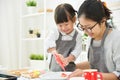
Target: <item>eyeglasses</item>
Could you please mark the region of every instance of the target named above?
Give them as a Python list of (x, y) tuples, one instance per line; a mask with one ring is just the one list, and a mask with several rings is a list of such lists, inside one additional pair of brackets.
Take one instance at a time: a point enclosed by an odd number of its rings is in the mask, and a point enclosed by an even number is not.
[(85, 30), (86, 31), (90, 31), (99, 23), (97, 23), (93, 26), (88, 28), (84, 28), (80, 27), (83, 26), (79, 24), (81, 23), (78, 23), (77, 26), (79, 30), (84, 31)]

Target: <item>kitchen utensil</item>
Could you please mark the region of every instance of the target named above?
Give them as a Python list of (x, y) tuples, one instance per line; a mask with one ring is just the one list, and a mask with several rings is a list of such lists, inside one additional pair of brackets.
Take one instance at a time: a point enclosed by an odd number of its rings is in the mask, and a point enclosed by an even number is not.
[(63, 70), (64, 72), (65, 70), (64, 64), (59, 55), (55, 54), (52, 55), (55, 57), (55, 58), (57, 62)]
[(0, 74), (0, 80), (17, 80), (17, 77), (15, 76), (8, 75), (4, 74)]

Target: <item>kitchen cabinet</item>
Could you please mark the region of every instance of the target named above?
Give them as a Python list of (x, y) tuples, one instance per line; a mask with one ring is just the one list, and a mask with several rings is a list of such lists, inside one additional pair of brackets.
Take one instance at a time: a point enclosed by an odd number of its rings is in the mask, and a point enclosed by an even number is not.
[[(26, 5), (26, 1), (28, 0), (21, 0), (21, 8), (20, 13), (21, 11), (20, 18), (20, 42), (19, 46), (20, 44), (19, 53), (19, 68), (23, 68), (31, 66), (30, 65), (30, 57), (29, 59), (30, 54), (42, 54), (44, 55), (44, 59), (46, 59), (45, 52), (45, 47), (44, 45), (46, 29), (46, 0), (33, 0), (36, 1), (37, 4), (35, 8), (34, 9), (30, 9), (34, 11), (30, 11), (29, 7)], [(41, 65), (43, 65), (42, 63)]]

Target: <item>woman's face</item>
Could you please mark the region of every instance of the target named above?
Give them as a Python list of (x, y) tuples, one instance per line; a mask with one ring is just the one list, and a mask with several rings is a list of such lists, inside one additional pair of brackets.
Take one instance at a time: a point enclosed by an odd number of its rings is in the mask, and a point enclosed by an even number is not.
[(99, 37), (102, 31), (102, 29), (100, 28), (102, 28), (100, 24), (90, 19), (86, 18), (83, 16), (82, 15), (79, 19), (79, 26), (80, 24), (79, 28), (83, 29), (84, 32), (92, 38), (96, 39), (97, 38)]
[(75, 23), (70, 20), (67, 21), (69, 22), (65, 22), (57, 24), (57, 26), (59, 30), (60, 31), (64, 33), (69, 34), (73, 31), (74, 24)]

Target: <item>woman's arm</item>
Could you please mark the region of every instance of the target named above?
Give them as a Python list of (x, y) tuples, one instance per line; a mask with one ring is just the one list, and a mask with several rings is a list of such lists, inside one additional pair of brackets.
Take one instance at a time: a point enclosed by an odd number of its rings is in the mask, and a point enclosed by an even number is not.
[(84, 61), (86, 62), (83, 62), (76, 64), (76, 69), (90, 69), (90, 65), (88, 61)]
[(113, 73), (102, 73), (103, 79), (104, 80), (118, 80), (116, 75)]
[[(104, 80), (118, 80), (116, 75), (113, 73), (102, 73), (103, 79)], [(83, 69), (81, 70), (86, 69), (90, 69), (90, 66), (88, 61), (84, 62), (81, 63), (77, 64), (76, 63), (76, 68), (79, 69)]]
[[(118, 77), (113, 73), (102, 73), (103, 79), (104, 80), (120, 80), (116, 78)], [(68, 78), (74, 77), (78, 77), (82, 76), (84, 72), (82, 71), (84, 70), (78, 69), (77, 69), (69, 75)]]

